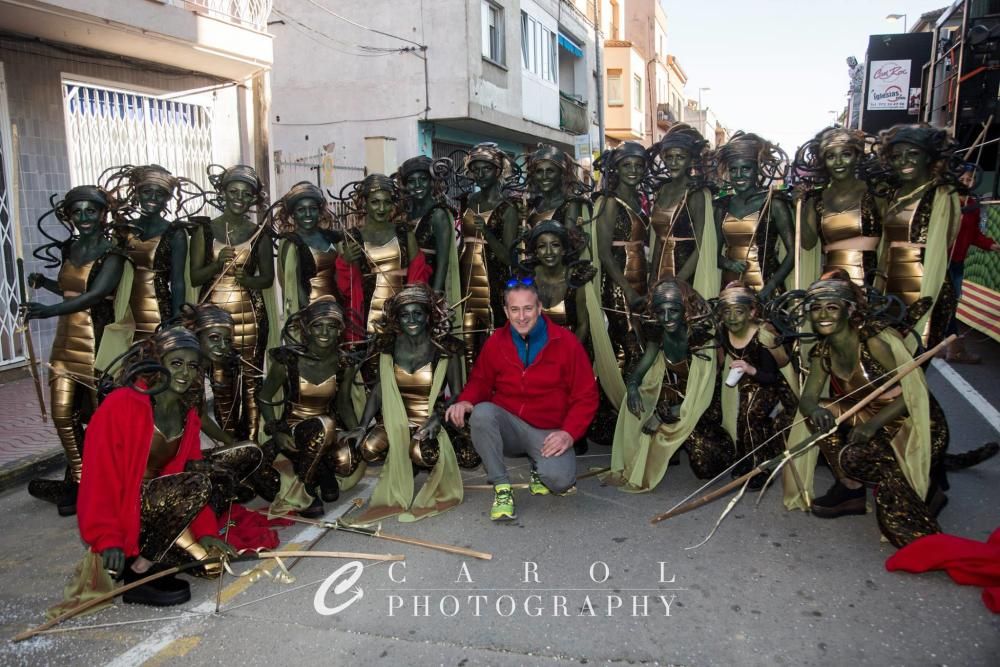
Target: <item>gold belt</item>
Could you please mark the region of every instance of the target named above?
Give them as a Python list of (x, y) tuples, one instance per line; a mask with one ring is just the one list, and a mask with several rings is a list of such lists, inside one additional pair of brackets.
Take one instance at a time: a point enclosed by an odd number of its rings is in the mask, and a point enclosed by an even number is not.
[(826, 252), (825, 259), (824, 271), (840, 268), (847, 272), (853, 282), (860, 286), (864, 284), (864, 251), (847, 249), (840, 249)]

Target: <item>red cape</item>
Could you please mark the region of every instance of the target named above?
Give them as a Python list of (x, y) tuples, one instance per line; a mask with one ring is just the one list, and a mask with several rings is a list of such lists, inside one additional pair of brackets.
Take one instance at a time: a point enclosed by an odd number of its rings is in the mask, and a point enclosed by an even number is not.
[[(135, 556), (139, 554), (140, 500), (142, 480), (148, 459), (153, 432), (153, 410), (149, 397), (131, 388), (119, 388), (111, 393), (95, 412), (85, 433), (83, 453), (83, 475), (80, 483), (77, 504), (78, 525), (83, 540), (95, 554), (114, 547), (122, 548), (127, 556)], [(177, 454), (164, 468), (163, 475), (183, 472), (187, 461), (201, 459), (200, 434), (201, 421), (197, 411), (192, 408), (187, 414), (183, 433)], [(209, 535), (216, 535), (218, 528), (214, 514), (206, 506), (193, 520), (190, 527), (196, 539)]]

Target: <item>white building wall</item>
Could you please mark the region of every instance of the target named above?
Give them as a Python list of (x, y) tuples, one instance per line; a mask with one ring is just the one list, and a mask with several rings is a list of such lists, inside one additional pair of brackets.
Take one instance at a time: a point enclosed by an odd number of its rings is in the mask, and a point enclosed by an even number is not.
[[(521, 66), (520, 14), (517, 16), (518, 42), (517, 62), (522, 75), (522, 103), (523, 117), (558, 129), (560, 124), (558, 79), (554, 82), (537, 75)], [(532, 0), (521, 0), (520, 5), (521, 10), (548, 30), (552, 34), (557, 36), (559, 28), (556, 16), (548, 13)], [(557, 44), (555, 50), (556, 59), (560, 60), (564, 56)], [(557, 72), (561, 71), (558, 63), (553, 63)]]

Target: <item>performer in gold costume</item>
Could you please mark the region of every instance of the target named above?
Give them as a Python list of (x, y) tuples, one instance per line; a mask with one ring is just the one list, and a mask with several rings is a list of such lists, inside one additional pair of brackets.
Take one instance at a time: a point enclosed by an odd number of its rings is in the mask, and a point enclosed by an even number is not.
[[(340, 489), (337, 476), (347, 477), (356, 471), (360, 461), (357, 450), (338, 441), (339, 429), (356, 427), (357, 421), (350, 399), (350, 385), (354, 376), (354, 370), (339, 349), (345, 322), (342, 309), (331, 295), (324, 295), (289, 318), (284, 329), (290, 344), (269, 350), (270, 366), (260, 394), (262, 413), (266, 421), (265, 432), (272, 437), (264, 446), (267, 475), (273, 478), (272, 465), (279, 454), (290, 462), (294, 478), (282, 460), (278, 459), (277, 468), (286, 473), (281, 488), (279, 513), (291, 508), (299, 509), (303, 515), (323, 516), (323, 502), (334, 502), (339, 496)], [(280, 391), (284, 393), (278, 403), (273, 402)], [(275, 495), (265, 498), (274, 502)], [(281, 405), (280, 415), (275, 408)]]
[(872, 284), (876, 274), (878, 250), (882, 237), (882, 222), (885, 206), (884, 200), (876, 195), (863, 173), (866, 166), (874, 157), (866, 148), (865, 136), (861, 131), (832, 126), (822, 131), (798, 150), (792, 172), (811, 189), (805, 193), (799, 207), (799, 225), (803, 250), (809, 251), (816, 245), (817, 236), (821, 242), (822, 260), (807, 268), (807, 262), (800, 260), (799, 281), (803, 288), (817, 278), (821, 273), (839, 268), (845, 270), (854, 282), (860, 286)]
[(921, 125), (894, 126), (880, 134), (880, 157), (893, 173), (897, 187), (890, 198), (884, 224), (884, 236), (879, 263), (880, 273), (884, 275), (884, 293), (898, 297), (907, 307), (922, 297), (930, 297), (933, 302), (932, 312), (920, 319), (916, 330), (922, 337), (925, 345), (932, 346), (941, 341), (957, 305), (952, 284), (947, 275), (949, 252), (958, 234), (961, 212), (955, 185), (958, 175), (951, 164), (954, 154), (952, 143), (943, 130)]
[(597, 166), (602, 172), (602, 189), (595, 202), (594, 210), (596, 251), (602, 276), (601, 300), (608, 322), (608, 330), (615, 354), (623, 368), (630, 368), (641, 354), (639, 333), (630, 319), (633, 309), (642, 307), (647, 291), (649, 273), (646, 252), (649, 223), (641, 205), (639, 187), (646, 174), (648, 159), (645, 149), (636, 142), (627, 141), (601, 156)]
[[(50, 260), (49, 268), (59, 267), (58, 277), (54, 280), (38, 273), (27, 275), (27, 284), (36, 289), (44, 289), (60, 297), (62, 301), (49, 305), (33, 302), (22, 304), (25, 320), (58, 317), (50, 358), (50, 405), (52, 421), (67, 458), (68, 470), (65, 482), (34, 480), (29, 486), (29, 492), (36, 497), (56, 502), (60, 516), (70, 516), (76, 513), (76, 497), (83, 466), (82, 449), (84, 427), (97, 407), (96, 364), (105, 326), (115, 321), (115, 296), (126, 264), (125, 252), (112, 241), (109, 226), (109, 195), (98, 186), (73, 187), (53, 208), (52, 213), (72, 233), (68, 240), (60, 241), (46, 233), (41, 225), (48, 213), (39, 222), (39, 228), (52, 242), (34, 252), (41, 259)], [(127, 299), (129, 294), (123, 293), (120, 299)]]
[(336, 278), (337, 243), (342, 240), (342, 234), (333, 230), (334, 219), (321, 189), (311, 183), (303, 181), (294, 185), (272, 209), (280, 241), (278, 249), (278, 276), (284, 299), (284, 313), (289, 314), (296, 312), (321, 296), (333, 296), (340, 299)]
[(348, 304), (348, 329), (354, 325), (369, 335), (375, 331), (374, 324), (381, 316), (384, 302), (403, 288), (407, 281), (407, 269), (419, 250), (413, 230), (400, 218), (401, 194), (395, 182), (389, 177), (382, 174), (372, 174), (356, 185), (350, 199), (355, 211), (365, 216), (363, 224), (347, 231), (342, 256), (343, 261), (351, 264), (348, 277), (339, 279)]
[[(715, 311), (717, 336), (720, 348), (721, 363), (719, 368), (722, 404), (722, 423), (735, 444), (738, 463), (731, 472), (734, 477), (742, 475), (760, 463), (780, 454), (786, 448), (783, 436), (773, 437), (791, 423), (797, 408), (798, 378), (790, 363), (790, 356), (772, 326), (761, 318), (761, 308), (753, 290), (739, 283), (731, 283), (721, 291)], [(749, 488), (760, 489), (768, 476), (762, 473), (750, 479)]]
[(457, 212), (447, 200), (447, 176), (452, 170), (450, 159), (434, 161), (429, 157), (421, 155), (404, 160), (395, 175), (405, 195), (405, 204), (408, 223), (413, 228), (417, 243), (431, 272), (428, 282), (435, 290), (443, 292), (455, 302), (459, 299), (459, 278), (456, 236), (456, 222)]
[[(519, 271), (533, 278), (544, 313), (554, 323), (569, 329), (575, 333), (593, 360), (594, 356), (593, 336), (610, 349), (610, 342), (593, 283), (597, 270), (590, 261), (580, 259), (589, 242), (579, 229), (569, 230), (554, 219), (538, 223), (526, 236), (524, 257), (517, 262)], [(602, 391), (597, 413), (585, 438), (573, 443), (577, 454), (587, 453), (587, 439), (610, 446), (613, 436), (617, 408)]]
[[(784, 290), (784, 281), (794, 268), (794, 221), (788, 198), (773, 187), (776, 180), (783, 179), (787, 160), (780, 148), (756, 135), (738, 132), (718, 150), (719, 176), (733, 189), (733, 194), (718, 198), (715, 207), (717, 230), (725, 246), (718, 262), (723, 271), (722, 284), (739, 280), (754, 289), (763, 301)], [(778, 238), (783, 246), (784, 259), (779, 257)]]
[[(655, 193), (650, 217), (651, 237), (649, 244), (652, 250), (649, 277), (650, 285), (666, 278), (677, 278), (691, 284), (704, 298), (713, 298), (719, 289), (717, 250), (711, 192), (705, 184), (704, 154), (708, 143), (696, 129), (685, 124), (678, 124), (671, 127), (660, 141), (649, 150), (651, 161), (650, 177), (654, 182), (651, 188)], [(705, 239), (706, 231), (712, 239)]]
[(698, 478), (710, 478), (720, 473), (735, 460), (735, 452), (731, 438), (723, 427), (719, 392), (716, 353), (712, 346), (702, 347), (711, 341), (711, 332), (702, 325), (711, 323), (710, 311), (704, 300), (685, 283), (667, 279), (656, 284), (650, 292), (649, 310), (663, 328), (659, 340), (648, 346), (628, 378), (626, 397), (619, 411), (608, 481), (628, 492), (649, 492), (660, 483), (674, 454), (682, 447), (686, 448), (692, 469)]
[[(837, 433), (819, 443), (837, 481), (824, 496), (812, 500), (812, 513), (825, 518), (865, 513), (865, 484), (876, 486), (875, 511), (882, 533), (894, 546), (901, 547), (924, 535), (940, 532), (933, 507), (943, 507), (943, 494), (932, 481), (931, 470), (938, 465), (948, 443), (948, 426), (942, 410), (928, 390), (923, 374), (919, 369), (902, 378), (901, 385), (889, 390), (844, 424)], [(812, 350), (810, 371), (800, 399), (799, 410), (817, 430), (831, 429), (837, 416), (886, 381), (899, 366), (912, 360), (899, 333), (869, 315), (864, 296), (841, 269), (827, 274), (807, 289), (803, 308), (820, 340)], [(810, 460), (792, 462), (801, 467), (807, 494), (811, 491), (814, 454)], [(830, 382), (830, 401), (819, 398), (825, 383)]]
[[(378, 417), (378, 423), (366, 434), (362, 427), (349, 436), (354, 442), (363, 439), (362, 454), (369, 462), (385, 461), (370, 507), (359, 520), (365, 522), (402, 514), (400, 521), (414, 521), (449, 509), (463, 500), (463, 486), (458, 466), (475, 467), (481, 463), (465, 430), (460, 431), (442, 422), (447, 395), (456, 396), (463, 386), (462, 343), (450, 333), (450, 313), (441, 294), (422, 283), (408, 286), (386, 302), (384, 312), (378, 323), (379, 379), (367, 401), (361, 423), (366, 426)], [(414, 498), (414, 468), (429, 471), (429, 478)]]
[(464, 312), (464, 336), (468, 367), (470, 368), (482, 345), (495, 328), (504, 323), (501, 285), (509, 274), (511, 252), (518, 230), (518, 215), (516, 207), (503, 193), (503, 184), (510, 175), (511, 165), (509, 157), (494, 143), (482, 143), (474, 146), (466, 159), (465, 170), (472, 178), (479, 190), (467, 197), (460, 224), (464, 243), (460, 257), (460, 286)]
[(166, 220), (165, 214), (169, 205), (174, 202), (177, 213), (181, 213), (181, 180), (159, 165), (117, 168), (107, 180), (105, 187), (134, 212), (134, 219), (122, 221), (119, 233), (134, 269), (130, 307), (134, 324), (134, 340), (142, 340), (152, 335), (161, 323), (177, 315), (181, 306), (187, 299), (188, 242), (187, 235), (177, 221)]
[[(135, 345), (118, 378), (119, 388), (111, 392), (96, 412), (87, 433), (84, 472), (80, 487), (79, 525), (81, 537), (91, 550), (76, 584), (66, 590), (79, 593), (110, 575), (122, 576), (127, 584), (139, 579), (153, 567), (163, 567), (193, 559), (199, 561), (223, 552), (234, 555), (233, 550), (218, 537), (219, 525), (208, 505), (218, 480), (227, 476), (218, 464), (202, 459), (199, 434), (200, 428), (197, 405), (202, 377), (200, 345), (196, 337), (184, 328), (166, 329)], [(125, 592), (125, 601), (160, 606), (179, 604), (191, 599), (188, 583), (169, 577)], [(204, 566), (200, 574), (214, 576), (222, 570), (217, 564)], [(87, 563), (99, 564), (105, 572), (88, 572)], [(244, 455), (260, 457), (255, 447), (242, 449)]]
[(218, 388), (214, 397), (222, 414), (219, 425), (242, 439), (256, 440), (259, 417), (256, 397), (263, 372), (264, 354), (274, 323), (275, 305), (270, 302), (273, 297), (274, 267), (272, 239), (267, 227), (258, 227), (249, 217), (252, 207), (263, 205), (266, 193), (254, 170), (247, 165), (238, 165), (211, 176), (221, 201), (217, 206), (223, 209), (222, 215), (196, 229), (191, 238), (191, 280), (201, 291), (200, 302), (218, 305), (233, 317), (235, 327), (233, 345), (244, 367), (241, 374), (212, 378)]
[(579, 166), (561, 150), (551, 145), (541, 144), (536, 150), (528, 155), (527, 164), (527, 183), (534, 196), (526, 213), (526, 227), (529, 231), (546, 219), (559, 222), (568, 230), (574, 230), (581, 220), (585, 226), (589, 226), (591, 214), (591, 204), (582, 194), (586, 189), (579, 179), (578, 172)]

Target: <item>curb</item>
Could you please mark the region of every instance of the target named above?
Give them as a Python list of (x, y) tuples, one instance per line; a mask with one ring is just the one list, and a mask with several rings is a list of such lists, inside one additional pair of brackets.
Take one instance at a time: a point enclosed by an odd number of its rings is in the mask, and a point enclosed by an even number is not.
[(6, 491), (30, 479), (65, 465), (65, 454), (60, 448), (24, 457), (0, 469), (0, 492)]

